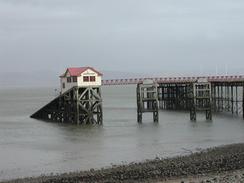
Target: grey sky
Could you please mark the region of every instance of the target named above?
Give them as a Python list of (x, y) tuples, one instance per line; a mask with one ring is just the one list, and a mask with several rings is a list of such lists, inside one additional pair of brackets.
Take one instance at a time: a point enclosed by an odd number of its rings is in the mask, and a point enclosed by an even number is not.
[(0, 65), (4, 72), (27, 71), (39, 71), (46, 70), (61, 73), (66, 66), (92, 66), (104, 71), (147, 72), (165, 73), (195, 72), (215, 73), (216, 68), (223, 73), (226, 64), (230, 73), (242, 68), (244, 73), (244, 0), (238, 0), (0, 0)]

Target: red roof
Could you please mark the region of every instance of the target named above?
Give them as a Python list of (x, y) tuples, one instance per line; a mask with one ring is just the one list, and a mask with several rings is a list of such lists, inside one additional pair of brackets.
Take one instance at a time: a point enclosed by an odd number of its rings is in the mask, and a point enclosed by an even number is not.
[(71, 77), (72, 76), (79, 76), (84, 72), (89, 69), (93, 71), (99, 75), (100, 76), (102, 76), (102, 73), (98, 72), (98, 71), (91, 67), (73, 67), (71, 68), (67, 68), (66, 72), (62, 75), (59, 77), (64, 77), (68, 71)]

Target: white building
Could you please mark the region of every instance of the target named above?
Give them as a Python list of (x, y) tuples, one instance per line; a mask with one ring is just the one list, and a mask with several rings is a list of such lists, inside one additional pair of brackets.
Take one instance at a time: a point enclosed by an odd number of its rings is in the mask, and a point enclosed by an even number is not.
[(68, 90), (75, 86), (83, 87), (90, 86), (101, 86), (102, 82), (102, 73), (98, 72), (98, 71), (91, 67), (77, 67), (73, 68), (67, 68), (65, 73), (64, 74), (60, 76), (61, 86), (61, 93), (63, 93)]

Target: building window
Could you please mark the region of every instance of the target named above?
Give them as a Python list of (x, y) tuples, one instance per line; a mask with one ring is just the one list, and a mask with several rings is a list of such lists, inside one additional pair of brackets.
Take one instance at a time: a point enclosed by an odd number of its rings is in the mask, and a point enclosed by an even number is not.
[(83, 82), (89, 82), (89, 76), (83, 76)]
[(91, 82), (95, 82), (96, 80), (95, 76), (90, 76), (90, 80)]
[(65, 87), (65, 83), (63, 83), (63, 90)]
[(77, 77), (75, 76), (72, 77), (73, 82), (77, 82)]
[(67, 82), (70, 83), (71, 81), (71, 77), (67, 77)]

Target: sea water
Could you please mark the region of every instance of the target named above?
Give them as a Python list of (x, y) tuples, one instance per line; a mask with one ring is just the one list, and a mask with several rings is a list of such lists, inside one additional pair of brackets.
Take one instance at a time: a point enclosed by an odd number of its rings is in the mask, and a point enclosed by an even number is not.
[(53, 88), (18, 88), (0, 89), (0, 180), (54, 173), (60, 173), (73, 171), (86, 170), (93, 168), (109, 167), (113, 164), (121, 164), (150, 159), (157, 157), (168, 157), (187, 154), (204, 148), (226, 144), (244, 142), (244, 122), (242, 117), (234, 116), (230, 114), (214, 114), (212, 122), (206, 121), (204, 115), (198, 114), (196, 123), (189, 120), (189, 112), (165, 111), (159, 111), (159, 123), (153, 123), (152, 114), (143, 114), (143, 120), (142, 124), (137, 124), (136, 93), (136, 85), (130, 86), (106, 86), (102, 87), (104, 117), (103, 126), (81, 126), (65, 124), (45, 122), (40, 120), (31, 119), (29, 116), (55, 97), (55, 93)]

